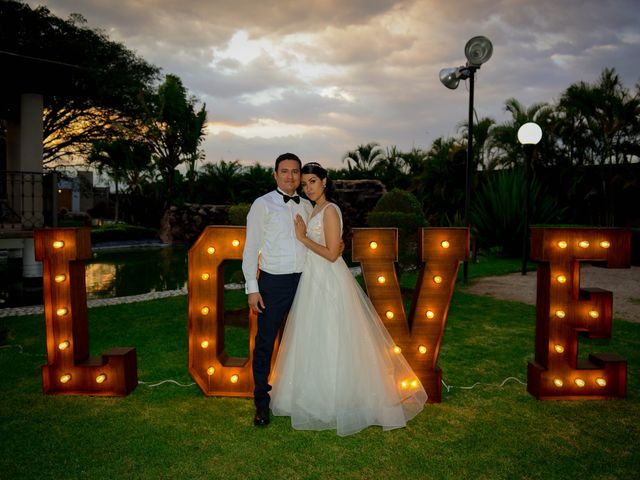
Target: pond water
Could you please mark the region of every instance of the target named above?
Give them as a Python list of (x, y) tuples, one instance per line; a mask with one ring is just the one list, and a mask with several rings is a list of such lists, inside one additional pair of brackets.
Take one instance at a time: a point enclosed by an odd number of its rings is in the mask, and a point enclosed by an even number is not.
[(187, 283), (188, 261), (188, 250), (186, 246), (145, 246), (143, 247), (111, 248), (99, 249), (94, 250), (93, 257), (85, 263), (86, 277), (87, 298), (107, 298), (134, 295), (157, 291), (174, 290), (186, 287)]
[[(87, 299), (108, 298), (135, 295), (158, 291), (174, 290), (186, 288), (188, 279), (188, 246), (165, 246), (159, 245), (136, 246), (93, 249), (93, 257), (85, 262)], [(8, 260), (5, 256), (0, 263), (0, 308), (43, 304), (41, 279), (29, 285), (22, 281), (21, 268), (21, 260)], [(225, 266), (225, 284), (242, 282), (241, 261), (226, 261)]]

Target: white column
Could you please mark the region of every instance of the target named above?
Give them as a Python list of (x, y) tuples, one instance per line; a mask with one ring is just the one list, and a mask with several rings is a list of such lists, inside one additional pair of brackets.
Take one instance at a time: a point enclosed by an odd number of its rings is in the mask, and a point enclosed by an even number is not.
[[(19, 150), (20, 164), (18, 170), (24, 172), (42, 173), (43, 149), (43, 94), (26, 93), (21, 95), (20, 112), (20, 129)], [(25, 182), (23, 194), (24, 203), (23, 208), (25, 223), (28, 221), (30, 228), (40, 226), (37, 219), (43, 219), (42, 190), (42, 177), (35, 177), (32, 182)], [(35, 260), (34, 238), (26, 238), (24, 242), (23, 257), (23, 278), (30, 278), (42, 277), (42, 264)], [(25, 218), (28, 211), (30, 218)]]
[(35, 257), (34, 238), (25, 238), (24, 240), (23, 259), (23, 278), (41, 278), (43, 274), (42, 263), (36, 260)]
[(20, 167), (18, 170), (26, 172), (42, 172), (43, 150), (43, 96), (39, 94), (26, 93), (21, 95), (20, 126), (20, 143), (19, 147), (20, 163)]
[(24, 177), (22, 197), (23, 228), (29, 229), (38, 228), (44, 226), (43, 203), (42, 167), (43, 157), (43, 98), (41, 94), (26, 93), (21, 95), (19, 154), (20, 162), (18, 170), (22, 172), (35, 173), (36, 175)]

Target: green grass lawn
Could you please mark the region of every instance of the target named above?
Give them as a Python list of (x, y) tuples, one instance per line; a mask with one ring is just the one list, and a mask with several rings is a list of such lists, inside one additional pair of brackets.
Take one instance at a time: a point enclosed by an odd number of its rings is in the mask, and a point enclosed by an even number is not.
[[(537, 401), (527, 393), (525, 386), (513, 380), (499, 386), (509, 376), (525, 382), (527, 361), (533, 357), (535, 307), (457, 292), (453, 298), (439, 359), (446, 385), (442, 403), (426, 405), (424, 411), (405, 428), (385, 433), (375, 427), (342, 439), (333, 432), (302, 432), (292, 430), (288, 418), (275, 417), (269, 427), (260, 430), (252, 425), (253, 405), (250, 399), (205, 397), (195, 385), (183, 387), (167, 383), (154, 388), (141, 384), (128, 398), (42, 396), (40, 366), (46, 361), (44, 321), (42, 316), (0, 318), (0, 326), (8, 332), (7, 344), (21, 346), (0, 349), (0, 478), (176, 479), (211, 478), (320, 478), (535, 479), (612, 479), (637, 478), (640, 461), (640, 325), (615, 320), (612, 340), (581, 340), (581, 357), (592, 351), (612, 351), (628, 359), (628, 399), (607, 401)], [(91, 350), (94, 355), (114, 346), (136, 346), (140, 380), (149, 383), (172, 379), (184, 384), (193, 383), (187, 371), (187, 303), (186, 296), (132, 304), (89, 309)], [(227, 327), (227, 343), (236, 352), (247, 352), (247, 331), (239, 327)], [(461, 389), (479, 382), (474, 389)]]

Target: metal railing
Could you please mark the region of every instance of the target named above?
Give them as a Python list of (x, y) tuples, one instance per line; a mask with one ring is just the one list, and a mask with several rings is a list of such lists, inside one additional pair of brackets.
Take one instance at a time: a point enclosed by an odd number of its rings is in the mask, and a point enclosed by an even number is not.
[(6, 232), (31, 230), (51, 224), (54, 218), (55, 207), (55, 187), (56, 179), (55, 174), (51, 175), (35, 172), (0, 171), (0, 230)]

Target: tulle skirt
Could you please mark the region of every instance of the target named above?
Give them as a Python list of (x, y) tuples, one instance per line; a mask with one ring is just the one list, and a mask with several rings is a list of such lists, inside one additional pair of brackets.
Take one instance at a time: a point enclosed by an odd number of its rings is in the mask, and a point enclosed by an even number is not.
[(371, 425), (380, 425), (386, 430), (403, 427), (421, 411), (428, 396), (421, 384), (403, 388), (400, 384), (408, 379), (418, 379), (401, 354), (394, 353), (394, 343), (368, 298), (353, 277), (341, 257), (333, 264), (309, 251), (296, 295), (285, 328), (280, 348), (270, 382), (273, 386), (271, 405), (274, 416), (290, 416), (293, 428), (303, 430), (335, 429), (340, 437), (353, 434)]

